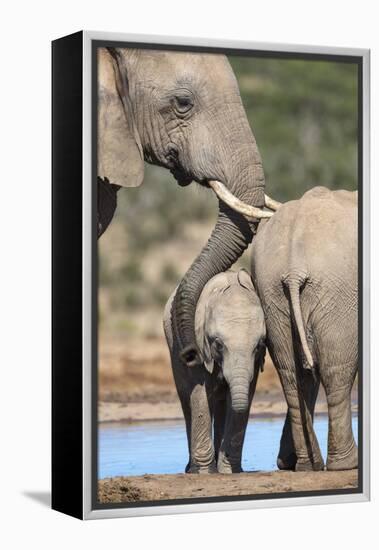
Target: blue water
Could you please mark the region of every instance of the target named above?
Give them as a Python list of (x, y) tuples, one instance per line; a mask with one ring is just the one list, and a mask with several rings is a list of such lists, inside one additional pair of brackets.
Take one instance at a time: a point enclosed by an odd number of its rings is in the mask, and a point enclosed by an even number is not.
[[(99, 478), (151, 474), (183, 473), (188, 459), (187, 441), (184, 421), (167, 421), (165, 422), (151, 422), (131, 424), (125, 423), (113, 423), (101, 425), (99, 429)], [(271, 470), (276, 469), (276, 460), (284, 419), (279, 417), (271, 419), (251, 419), (248, 424), (244, 446), (242, 464), (244, 471), (261, 470)], [(327, 436), (327, 416), (317, 416), (314, 421), (315, 429), (324, 459), (326, 458)], [(353, 432), (357, 442), (357, 418), (353, 417)]]

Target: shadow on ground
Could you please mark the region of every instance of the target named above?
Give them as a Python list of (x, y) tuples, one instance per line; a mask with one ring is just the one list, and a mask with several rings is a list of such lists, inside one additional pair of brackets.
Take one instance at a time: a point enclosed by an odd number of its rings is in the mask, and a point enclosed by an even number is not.
[(46, 491), (47, 492), (39, 491), (26, 491), (22, 493), (25, 496), (44, 506), (49, 507), (51, 506), (51, 493)]

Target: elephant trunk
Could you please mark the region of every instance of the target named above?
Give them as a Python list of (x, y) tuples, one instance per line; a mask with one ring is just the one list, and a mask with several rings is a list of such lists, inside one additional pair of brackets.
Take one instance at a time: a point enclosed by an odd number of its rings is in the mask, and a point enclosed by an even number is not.
[(237, 413), (243, 413), (247, 411), (249, 404), (249, 392), (250, 382), (248, 374), (248, 368), (243, 366), (238, 366), (233, 368), (233, 373), (229, 382), (231, 401), (232, 410)]
[[(233, 210), (219, 199), (219, 213), (215, 227), (207, 243), (184, 276), (178, 288), (172, 307), (172, 323), (180, 348), (180, 354), (182, 361), (190, 367), (202, 364), (202, 358), (196, 343), (194, 324), (195, 314), (197, 303), (204, 286), (213, 276), (230, 268), (239, 258), (251, 242), (256, 228), (256, 224), (248, 220), (241, 214)], [(240, 178), (240, 185), (236, 184), (232, 190), (233, 194), (246, 203), (260, 207), (264, 206), (264, 186), (263, 171), (260, 164), (259, 178), (255, 177), (259, 166), (251, 165)], [(238, 194), (235, 189), (242, 189)]]

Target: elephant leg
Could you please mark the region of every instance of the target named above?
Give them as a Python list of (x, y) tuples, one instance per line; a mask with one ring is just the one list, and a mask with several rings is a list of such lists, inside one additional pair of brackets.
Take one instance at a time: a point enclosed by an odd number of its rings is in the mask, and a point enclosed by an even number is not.
[(296, 452), (293, 439), (292, 434), (291, 422), (289, 409), (288, 408), (280, 442), (280, 447), (277, 459), (277, 465), (278, 469), (283, 470), (294, 470), (296, 466), (297, 459)]
[(297, 459), (295, 467), (295, 471), (316, 470), (323, 470), (324, 464), (316, 435), (313, 428), (313, 415), (314, 405), (311, 407), (311, 401), (307, 396), (312, 392), (307, 391), (307, 381), (305, 376), (313, 377), (312, 373), (305, 373), (300, 361), (296, 361), (293, 350), (289, 345), (292, 341), (291, 325), (284, 320), (278, 330), (278, 335), (271, 329), (270, 340), (282, 344), (275, 346), (275, 350), (270, 349), (270, 353), (279, 375), (288, 407), (288, 415), (291, 426), (292, 437)]
[[(277, 459), (277, 465), (280, 470), (294, 470), (297, 462), (297, 457), (292, 434), (290, 414), (288, 409), (281, 437), (279, 453)], [(309, 373), (305, 373), (302, 382), (303, 392), (303, 396), (313, 421), (314, 415), (314, 411), (320, 384), (318, 373), (314, 372), (313, 375)]]
[(249, 404), (247, 410), (241, 414), (233, 411), (231, 404), (231, 398), (228, 391), (226, 403), (226, 416), (224, 436), (222, 440), (218, 456), (217, 465), (218, 472), (224, 474), (238, 473), (242, 472), (242, 451), (249, 415), (253, 392), (251, 389), (249, 395)]
[(216, 472), (216, 465), (212, 437), (212, 401), (208, 396), (212, 393), (207, 389), (206, 380), (206, 375), (200, 367), (191, 369), (184, 365), (177, 355), (174, 351), (171, 358), (172, 368), (175, 384), (182, 408), (185, 421), (189, 455), (189, 459), (185, 469), (185, 473), (212, 473)]
[(112, 184), (106, 179), (97, 178), (97, 197), (98, 201), (97, 210), (97, 224), (98, 238), (104, 233), (113, 218), (117, 205), (117, 191), (121, 188), (117, 185)]
[(215, 455), (212, 437), (212, 428), (213, 416), (212, 403), (207, 390), (207, 385), (204, 380), (205, 376), (202, 367), (193, 367), (190, 371), (190, 376), (191, 380), (189, 405), (190, 409), (190, 466), (187, 473), (216, 473), (216, 468)]
[(322, 382), (324, 386), (328, 405), (329, 424), (328, 433), (328, 447), (327, 470), (346, 470), (358, 468), (358, 450), (354, 438), (352, 428), (351, 405), (351, 393), (353, 382), (355, 378), (357, 370), (357, 362), (355, 360), (337, 366), (322, 368), (321, 373)]
[(190, 469), (191, 465), (191, 413), (190, 396), (188, 378), (188, 371), (184, 367), (179, 358), (176, 352), (171, 353), (171, 363), (174, 380), (177, 392), (181, 405), (185, 421), (189, 458), (185, 469), (186, 474)]
[(189, 458), (185, 468), (185, 473), (188, 473), (191, 467), (191, 411), (188, 397), (181, 396), (179, 395), (180, 399), (185, 420), (188, 448)]
[(214, 439), (215, 459), (217, 463), (221, 445), (225, 430), (226, 414), (226, 397), (225, 392), (223, 396), (216, 399), (214, 407)]

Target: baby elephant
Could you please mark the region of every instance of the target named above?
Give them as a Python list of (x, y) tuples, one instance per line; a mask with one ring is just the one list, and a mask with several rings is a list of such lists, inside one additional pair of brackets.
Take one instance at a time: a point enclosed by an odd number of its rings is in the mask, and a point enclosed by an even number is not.
[[(171, 320), (171, 308), (175, 292), (171, 296), (166, 305), (164, 315), (164, 329), (171, 356), (173, 375), (185, 418), (189, 452), (189, 461), (184, 471), (191, 473), (234, 473), (242, 471), (241, 465), (242, 449), (252, 399), (255, 389), (259, 371), (263, 366), (265, 351), (265, 329), (264, 314), (249, 275), (244, 269), (237, 273), (230, 271), (216, 275), (204, 287), (196, 308), (195, 325), (197, 343), (204, 362), (201, 366), (188, 367), (181, 361), (178, 351), (178, 344)], [(212, 439), (212, 425), (214, 420), (214, 426)]]

